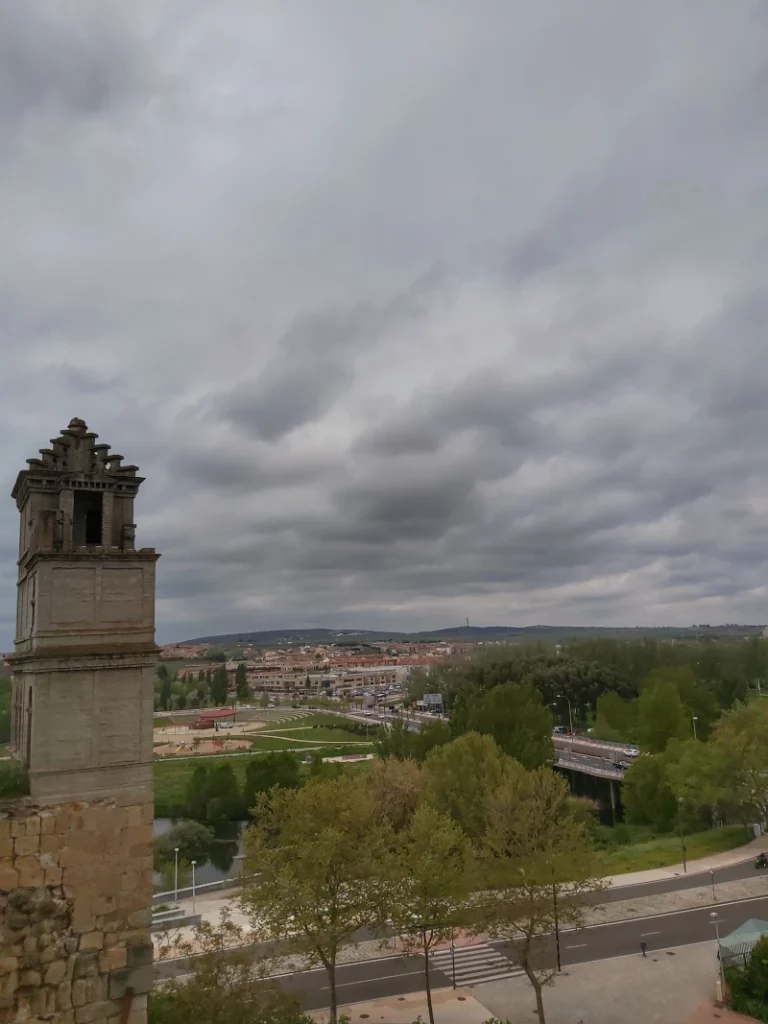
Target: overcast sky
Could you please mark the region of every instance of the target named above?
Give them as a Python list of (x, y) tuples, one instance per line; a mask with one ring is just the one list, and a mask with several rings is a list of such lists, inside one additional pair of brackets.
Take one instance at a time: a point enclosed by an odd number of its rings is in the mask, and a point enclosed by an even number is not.
[[(159, 549), (158, 638), (163, 642), (217, 631), (307, 626), (413, 629), (458, 624), (673, 624), (768, 621), (768, 4), (753, 0), (272, 0), (0, 1), (0, 477), (6, 495), (24, 462), (77, 415), (146, 476), (137, 509), (138, 542)], [(0, 650), (12, 646), (17, 514), (9, 496), (0, 506)]]

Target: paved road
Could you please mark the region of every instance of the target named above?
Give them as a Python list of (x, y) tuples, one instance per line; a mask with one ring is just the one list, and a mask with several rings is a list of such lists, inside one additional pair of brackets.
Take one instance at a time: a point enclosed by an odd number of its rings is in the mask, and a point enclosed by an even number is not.
[[(639, 884), (613, 887), (602, 895), (600, 902), (611, 902), (661, 894), (691, 888), (708, 886), (712, 883), (709, 871), (702, 872), (698, 870), (694, 872), (682, 873), (668, 879)], [(753, 856), (749, 860), (714, 870), (715, 897), (717, 897), (717, 888), (720, 883), (761, 875), (765, 876), (766, 891), (768, 894), (768, 871), (755, 869)]]
[[(714, 938), (711, 907), (612, 924), (598, 925), (576, 932), (564, 932), (561, 936), (561, 960), (563, 967), (573, 964), (625, 956), (641, 956), (640, 943), (646, 942), (648, 955), (666, 955), (677, 947)], [(423, 963), (419, 958), (407, 957), (364, 962), (340, 967), (337, 973), (338, 998), (341, 1004), (419, 991), (424, 986)], [(328, 1005), (328, 987), (325, 972), (318, 970), (280, 977), (279, 981), (285, 990), (297, 994), (306, 1010), (320, 1009)], [(717, 911), (721, 937), (753, 917), (768, 918), (768, 897), (721, 905)], [(552, 963), (554, 958), (554, 939), (543, 944), (539, 955), (541, 962)], [(434, 988), (451, 985), (448, 974), (433, 970), (430, 975)], [(494, 952), (505, 955), (504, 947), (494, 943)], [(519, 973), (510, 962), (510, 974)], [(482, 981), (483, 975), (480, 971), (477, 981)]]

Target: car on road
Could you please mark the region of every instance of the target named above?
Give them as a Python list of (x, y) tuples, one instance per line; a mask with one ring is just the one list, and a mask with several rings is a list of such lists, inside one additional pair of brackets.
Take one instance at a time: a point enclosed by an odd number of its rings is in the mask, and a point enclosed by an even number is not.
[(627, 761), (623, 760), (618, 760), (613, 762), (614, 768), (624, 771), (628, 769), (630, 765)]

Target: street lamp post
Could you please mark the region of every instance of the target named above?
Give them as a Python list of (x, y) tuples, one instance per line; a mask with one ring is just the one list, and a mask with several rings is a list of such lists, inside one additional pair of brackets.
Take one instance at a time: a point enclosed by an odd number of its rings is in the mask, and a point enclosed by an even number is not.
[(710, 919), (715, 928), (718, 950), (718, 960), (723, 999), (725, 996), (725, 982), (724, 967), (722, 959), (722, 951), (719, 933), (719, 921), (717, 912), (710, 912)]
[(174, 902), (178, 904), (178, 871), (179, 849), (177, 846), (174, 850), (175, 857), (174, 862)]
[(697, 732), (696, 723), (698, 719), (696, 715), (692, 716), (693, 732), (695, 742), (697, 739)]
[(196, 860), (191, 860), (192, 876), (192, 913), (194, 917), (196, 910), (196, 879), (195, 874), (196, 864)]
[(563, 694), (557, 694), (558, 699), (564, 699), (567, 701), (569, 712), (569, 725), (571, 733), (573, 733), (573, 725), (572, 708), (570, 700), (568, 696)]
[(713, 901), (717, 901), (716, 893), (715, 888), (714, 871), (713, 867), (709, 869), (712, 890), (713, 896)]
[(678, 816), (679, 834), (680, 836), (684, 873), (687, 873), (687, 867), (686, 850), (683, 827), (682, 815), (683, 801), (683, 797), (678, 797)]

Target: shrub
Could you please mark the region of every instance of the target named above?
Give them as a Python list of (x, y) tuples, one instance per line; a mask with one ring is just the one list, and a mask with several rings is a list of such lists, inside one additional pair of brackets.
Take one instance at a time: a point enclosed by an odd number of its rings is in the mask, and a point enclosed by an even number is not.
[(0, 762), (0, 797), (5, 799), (29, 795), (29, 779), (27, 770), (16, 762), (12, 761)]

